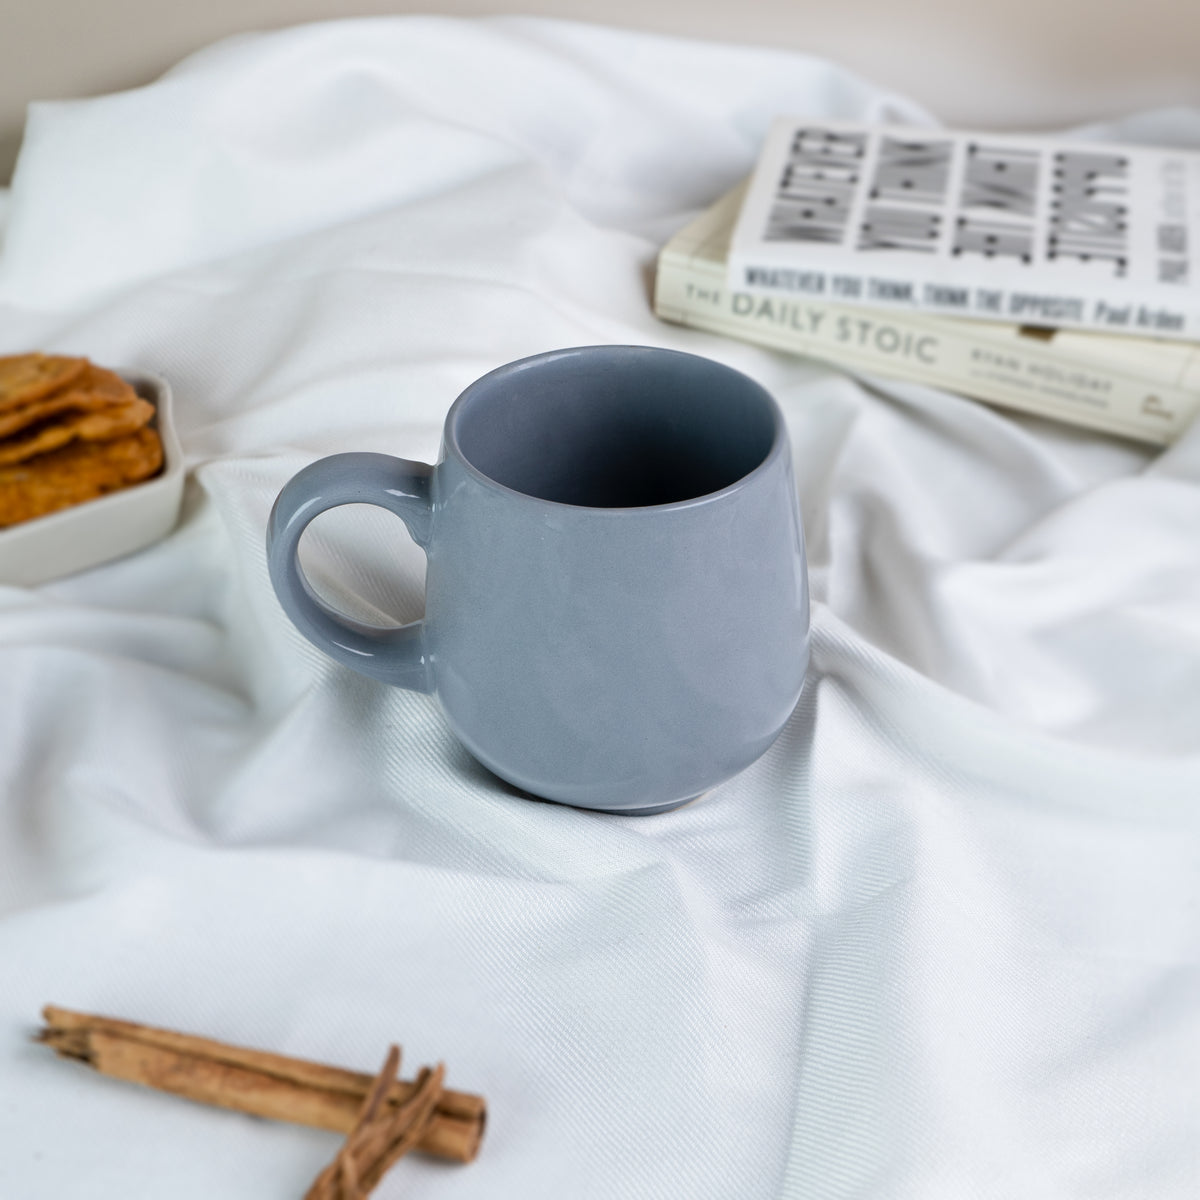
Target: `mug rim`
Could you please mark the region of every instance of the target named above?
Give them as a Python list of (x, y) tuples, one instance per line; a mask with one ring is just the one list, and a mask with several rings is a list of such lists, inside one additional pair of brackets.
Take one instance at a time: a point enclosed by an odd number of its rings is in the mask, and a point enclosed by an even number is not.
[[(456, 462), (477, 481), (494, 491), (557, 510), (615, 514), (672, 511), (709, 503), (749, 486), (749, 482), (768, 471), (786, 451), (788, 442), (786, 422), (779, 404), (765, 387), (748, 375), (715, 359), (685, 351), (643, 344), (603, 343), (560, 348), (531, 355), (497, 366), (469, 384), (452, 403), (445, 420), (443, 438), (445, 454), (453, 453)], [(457, 427), (465, 409), (479, 390), (498, 379), (559, 358), (606, 351), (616, 356), (643, 354), (649, 357), (678, 357), (702, 362), (715, 370), (737, 376), (762, 397), (772, 422), (771, 444), (761, 460), (750, 470), (722, 488), (696, 496), (654, 505), (624, 506), (579, 505), (537, 496), (503, 484), (476, 466), (464, 453), (459, 442)]]

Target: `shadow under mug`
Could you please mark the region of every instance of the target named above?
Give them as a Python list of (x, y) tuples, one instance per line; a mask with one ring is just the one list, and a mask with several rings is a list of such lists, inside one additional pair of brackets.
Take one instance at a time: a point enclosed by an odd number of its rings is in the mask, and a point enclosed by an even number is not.
[[(386, 683), (434, 695), (457, 738), (493, 773), (535, 796), (584, 808), (631, 814), (661, 812), (683, 804), (754, 762), (778, 736), (800, 696), (809, 655), (809, 598), (804, 546), (784, 418), (768, 392), (743, 374), (700, 356), (643, 346), (590, 346), (549, 352), (502, 366), (472, 383), (450, 407), (436, 467), (377, 453), (338, 454), (310, 464), (282, 488), (269, 520), (267, 548), (271, 581), (285, 612), (306, 637), (339, 662)], [(379, 628), (354, 621), (319, 600), (297, 563), (302, 531), (319, 512), (348, 503), (374, 503), (398, 515), (427, 556), (426, 617), (401, 627)]]

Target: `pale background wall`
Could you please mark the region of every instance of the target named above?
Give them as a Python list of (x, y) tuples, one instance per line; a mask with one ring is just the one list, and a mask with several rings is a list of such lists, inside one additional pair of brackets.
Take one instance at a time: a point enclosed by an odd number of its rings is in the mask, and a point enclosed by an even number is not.
[(18, 148), (26, 103), (30, 100), (84, 96), (146, 83), (184, 55), (229, 33), (277, 27), (314, 19), (411, 11), (461, 15), (512, 12), (598, 22), (692, 37), (779, 46), (826, 55), (880, 83), (911, 95), (948, 123), (986, 128), (1047, 128), (1165, 104), (1200, 104), (1200, 0), (1002, 0), (985, 5), (944, 0), (773, 0), (749, 4), (735, 0), (519, 0), (519, 9), (502, 0), (435, 0), (423, 6), (384, 0), (191, 0), (0, 0), (0, 182), (7, 180)]

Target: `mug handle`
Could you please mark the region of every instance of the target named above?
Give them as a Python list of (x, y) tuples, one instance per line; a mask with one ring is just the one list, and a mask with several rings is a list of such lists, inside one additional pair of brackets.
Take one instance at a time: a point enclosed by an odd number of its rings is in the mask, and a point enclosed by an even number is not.
[(391, 628), (362, 624), (332, 609), (317, 596), (299, 565), (298, 548), (302, 534), (315, 517), (328, 509), (351, 503), (369, 503), (383, 508), (401, 517), (414, 541), (425, 550), (429, 544), (432, 512), (431, 492), (432, 466), (379, 453), (355, 452), (328, 456), (305, 467), (285, 485), (276, 500), (269, 519), (266, 542), (269, 577), (283, 609), (302, 634), (317, 647), (342, 664), (388, 684), (428, 694), (433, 688), (422, 620)]

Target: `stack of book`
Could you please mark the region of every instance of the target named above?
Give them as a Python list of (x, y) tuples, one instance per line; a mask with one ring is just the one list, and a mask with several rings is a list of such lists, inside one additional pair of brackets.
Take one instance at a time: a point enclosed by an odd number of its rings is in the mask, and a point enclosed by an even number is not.
[(670, 239), (659, 255), (653, 306), (664, 319), (883, 376), (927, 383), (992, 403), (1160, 445), (1171, 442), (1200, 410), (1200, 295), (1195, 290), (1189, 255), (1200, 234), (1200, 155), (1194, 152), (786, 119), (775, 122), (753, 176)]

